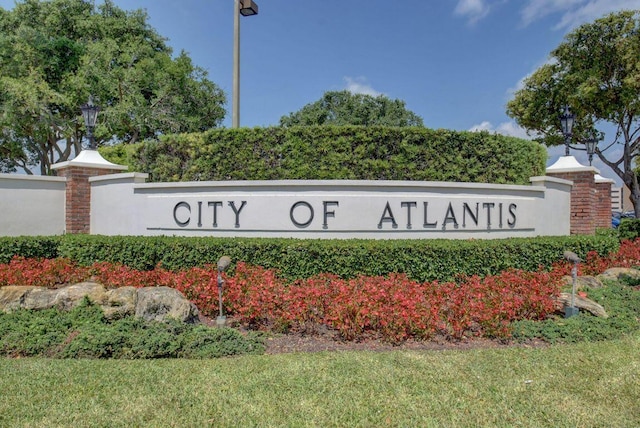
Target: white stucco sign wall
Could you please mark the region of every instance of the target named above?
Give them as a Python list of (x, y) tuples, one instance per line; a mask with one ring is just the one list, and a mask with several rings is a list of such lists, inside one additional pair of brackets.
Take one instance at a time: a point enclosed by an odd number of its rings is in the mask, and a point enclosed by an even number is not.
[(60, 177), (32, 176), (13, 174), (0, 174), (0, 236), (45, 235), (62, 235), (65, 230), (65, 190), (66, 180)]
[(468, 183), (374, 181), (249, 181), (170, 183), (144, 183), (147, 175), (132, 173), (91, 178), (91, 233), (110, 235), (169, 235), (192, 236), (396, 239), (446, 238), (451, 239), (523, 237), (549, 235), (569, 235), (571, 182), (548, 177), (534, 177), (530, 186), (499, 185)]

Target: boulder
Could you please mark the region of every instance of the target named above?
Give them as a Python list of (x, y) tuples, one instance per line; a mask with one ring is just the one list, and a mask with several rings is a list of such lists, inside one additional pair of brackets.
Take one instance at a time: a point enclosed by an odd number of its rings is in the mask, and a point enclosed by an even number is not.
[(106, 300), (102, 307), (104, 314), (107, 319), (117, 319), (135, 315), (137, 299), (137, 289), (134, 287), (128, 286), (106, 291)]
[[(596, 277), (590, 276), (584, 275), (586, 276), (576, 276), (576, 289), (580, 290), (588, 288), (602, 288), (603, 284), (601, 280)], [(563, 277), (564, 282), (569, 286), (572, 286), (573, 280), (571, 276), (568, 275)]]
[(601, 281), (605, 281), (610, 280), (615, 281), (619, 281), (624, 279), (629, 280), (640, 282), (640, 270), (631, 268), (611, 268), (596, 277)]
[[(595, 316), (604, 318), (608, 318), (608, 315), (605, 310), (601, 305), (590, 299), (576, 295), (574, 302), (574, 306), (578, 308), (589, 312)], [(571, 306), (571, 293), (561, 293), (556, 301), (556, 311), (564, 313), (564, 308)]]
[(174, 289), (169, 287), (147, 287), (138, 290), (137, 295), (137, 302), (135, 311), (135, 315), (146, 320), (154, 320), (159, 321), (168, 318), (173, 318), (184, 322), (193, 323), (198, 321), (198, 311), (194, 304), (187, 300), (181, 293)]
[(193, 323), (198, 322), (198, 311), (194, 304), (189, 301), (177, 290), (167, 287), (150, 287), (138, 289), (131, 287), (123, 287), (106, 291), (103, 285), (95, 282), (84, 282), (55, 289), (31, 286), (10, 286), (0, 287), (0, 311), (6, 312), (21, 309), (38, 310), (56, 308), (63, 310), (70, 310), (77, 306), (86, 297), (96, 304), (100, 306), (108, 319), (115, 319), (133, 315), (149, 320), (161, 321), (172, 318), (185, 322)]
[(8, 312), (19, 309), (23, 306), (25, 298), (29, 292), (35, 289), (39, 289), (39, 287), (33, 286), (21, 286), (11, 285), (9, 286), (0, 287), (0, 311)]

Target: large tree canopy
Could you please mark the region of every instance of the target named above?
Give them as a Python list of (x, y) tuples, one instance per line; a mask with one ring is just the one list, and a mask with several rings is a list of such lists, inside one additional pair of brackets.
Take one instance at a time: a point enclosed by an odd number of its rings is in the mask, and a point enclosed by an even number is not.
[(536, 133), (540, 141), (550, 145), (560, 144), (564, 142), (559, 115), (563, 105), (567, 104), (577, 117), (572, 142), (582, 143), (589, 138), (604, 124), (612, 125), (616, 130), (597, 146), (596, 155), (618, 175), (629, 188), (636, 215), (640, 218), (640, 189), (634, 169), (634, 160), (638, 156), (640, 147), (640, 11), (622, 11), (581, 26), (567, 35), (564, 42), (552, 52), (550, 61), (525, 80), (523, 88), (516, 92), (514, 99), (508, 103), (507, 113), (526, 129)]
[(372, 125), (405, 127), (410, 126), (423, 126), (422, 118), (406, 109), (404, 101), (398, 100), (392, 100), (385, 96), (381, 95), (375, 97), (370, 95), (355, 94), (346, 90), (342, 91), (327, 91), (320, 100), (306, 105), (300, 110), (280, 118), (280, 126), (344, 125), (355, 125), (372, 126)]
[(0, 171), (14, 171), (19, 167), (29, 173), (39, 164), (41, 174), (49, 174), (51, 164), (67, 160), (80, 152), (85, 130), (79, 107), (92, 95), (102, 108), (95, 133), (97, 145), (109, 142), (131, 142), (165, 133), (201, 131), (218, 126), (224, 117), (225, 95), (215, 84), (208, 80), (205, 70), (195, 66), (184, 51), (175, 57), (163, 38), (149, 25), (145, 11), (123, 11), (108, 0), (96, 8), (92, 0), (24, 0), (9, 11), (0, 9)]

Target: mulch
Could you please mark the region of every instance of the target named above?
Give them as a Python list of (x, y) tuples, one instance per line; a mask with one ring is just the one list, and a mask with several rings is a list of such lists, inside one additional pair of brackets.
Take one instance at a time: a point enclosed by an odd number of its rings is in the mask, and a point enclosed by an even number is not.
[[(355, 341), (342, 340), (336, 333), (326, 329), (319, 329), (310, 333), (300, 332), (285, 334), (273, 334), (268, 336), (265, 341), (266, 349), (265, 354), (329, 352), (354, 351), (366, 351), (381, 352), (403, 350), (430, 350), (434, 351), (449, 350), (496, 349), (513, 347), (536, 348), (549, 346), (542, 340), (529, 341), (524, 343), (494, 339), (478, 338), (469, 338), (456, 341), (448, 340), (443, 337), (436, 337), (426, 341), (416, 340), (408, 340), (399, 344), (392, 344), (376, 338), (367, 338)], [(215, 326), (216, 322), (214, 318), (208, 318), (201, 315), (200, 320), (204, 325)], [(232, 318), (227, 318), (227, 325), (242, 330)]]

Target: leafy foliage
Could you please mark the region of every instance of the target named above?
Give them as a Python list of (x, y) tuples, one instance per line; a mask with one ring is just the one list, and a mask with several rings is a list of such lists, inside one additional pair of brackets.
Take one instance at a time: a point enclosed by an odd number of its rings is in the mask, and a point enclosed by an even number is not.
[(630, 190), (637, 217), (640, 217), (640, 186), (634, 170), (634, 160), (640, 151), (640, 42), (640, 10), (615, 13), (579, 27), (567, 35), (564, 42), (551, 53), (552, 60), (541, 67), (523, 82), (523, 87), (507, 105), (507, 113), (522, 126), (538, 135), (540, 141), (550, 145), (560, 144), (564, 141), (559, 116), (563, 105), (569, 105), (576, 118), (572, 140), (580, 143), (591, 137), (600, 123), (607, 123), (616, 127), (616, 133), (596, 148), (596, 155), (618, 175)]
[(618, 232), (621, 240), (622, 239), (634, 240), (640, 236), (640, 219), (623, 218), (618, 228)]
[(589, 298), (605, 306), (610, 317), (606, 318), (595, 317), (588, 313), (582, 312), (576, 316), (567, 319), (561, 318), (554, 318), (536, 322), (528, 320), (517, 321), (513, 325), (513, 335), (516, 340), (524, 341), (530, 339), (542, 339), (551, 343), (570, 343), (574, 342), (608, 340), (620, 338), (626, 335), (640, 330), (640, 291), (623, 284), (616, 284), (612, 283), (601, 289), (590, 289), (588, 293)]
[(98, 5), (85, 0), (22, 0), (10, 12), (0, 8), (0, 147), (0, 171), (14, 171), (19, 167), (28, 172), (39, 163), (41, 174), (49, 174), (51, 164), (66, 160), (79, 153), (85, 132), (79, 108), (92, 94), (102, 109), (95, 134), (98, 144), (114, 141), (129, 143), (167, 133), (202, 131), (219, 125), (224, 116), (224, 93), (208, 79), (206, 72), (193, 64), (184, 51), (174, 57), (165, 40), (148, 24), (146, 12), (139, 10), (128, 12), (119, 8), (110, 0)]
[(80, 235), (66, 235), (52, 240), (57, 246), (44, 246), (41, 252), (33, 250), (38, 246), (28, 244), (41, 238), (11, 237), (0, 238), (0, 252), (3, 256), (0, 262), (8, 263), (14, 255), (32, 258), (65, 257), (83, 266), (90, 266), (97, 262), (115, 263), (137, 270), (151, 270), (159, 265), (169, 270), (176, 271), (213, 264), (224, 254), (233, 260), (277, 270), (282, 277), (291, 280), (310, 277), (322, 273), (331, 273), (344, 278), (353, 278), (359, 275), (376, 276), (392, 272), (403, 273), (415, 281), (450, 281), (459, 274), (485, 276), (511, 268), (534, 271), (540, 266), (550, 267), (561, 258), (564, 250), (571, 250), (584, 259), (590, 251), (605, 255), (618, 250), (620, 244), (616, 237), (611, 235), (527, 238), (492, 240), (319, 240), (176, 237), (139, 237)]
[(9, 356), (44, 356), (54, 358), (110, 358), (143, 359), (156, 358), (214, 358), (245, 354), (259, 354), (265, 351), (260, 335), (252, 334), (244, 336), (234, 329), (209, 328), (201, 325), (196, 326), (174, 321), (164, 323), (156, 322), (148, 322), (130, 317), (111, 322), (106, 320), (100, 308), (86, 300), (68, 313), (54, 309), (39, 311), (22, 310), (9, 313), (0, 313), (0, 355)]
[(398, 99), (392, 100), (383, 95), (375, 96), (363, 94), (356, 94), (344, 89), (344, 91), (330, 91), (325, 93), (320, 100), (306, 105), (300, 110), (280, 118), (280, 125), (288, 127), (297, 126), (335, 125), (339, 126), (350, 125), (397, 127), (418, 126), (423, 126), (423, 120), (416, 114), (406, 109), (404, 102)]
[(311, 126), (286, 128), (218, 129), (196, 134), (168, 135), (155, 142), (148, 141), (142, 144), (129, 165), (129, 170), (150, 173), (150, 180), (155, 182), (178, 181), (312, 179), (409, 180), (474, 182), (508, 184), (529, 184), (530, 177), (545, 174), (546, 151), (535, 142), (486, 133), (458, 132), (420, 128), (406, 128), (347, 126)]

